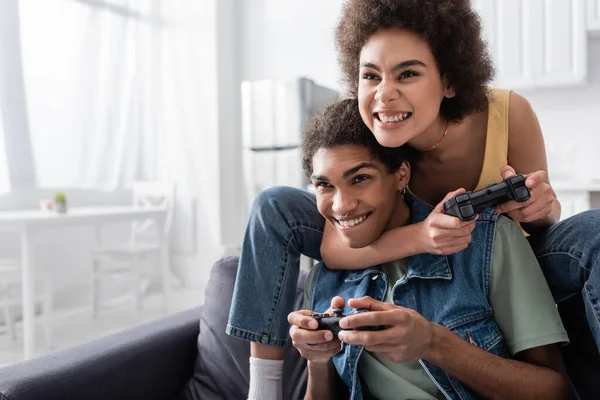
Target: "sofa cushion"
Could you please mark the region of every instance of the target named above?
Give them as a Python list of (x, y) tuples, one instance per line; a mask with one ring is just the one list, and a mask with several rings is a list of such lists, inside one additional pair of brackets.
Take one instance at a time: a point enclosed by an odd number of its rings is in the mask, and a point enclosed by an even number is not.
[(182, 388), (192, 375), (195, 359), (195, 346), (198, 333), (198, 321), (202, 308), (194, 308), (177, 314), (171, 315), (72, 347), (63, 349), (40, 357), (0, 368), (0, 400), (156, 400), (175, 399), (180, 395)]
[[(214, 399), (234, 400), (247, 398), (249, 383), (249, 365), (250, 349), (249, 342), (229, 336), (225, 333), (238, 265), (238, 257), (228, 257), (219, 261), (213, 266), (207, 286), (204, 307), (200, 323), (200, 333), (198, 337), (198, 350), (194, 374), (186, 386), (183, 397), (187, 400)], [(294, 347), (285, 349), (283, 399), (303, 399), (306, 382), (306, 363)], [(295, 309), (300, 309), (303, 304), (303, 290), (307, 272), (301, 271), (295, 298)]]

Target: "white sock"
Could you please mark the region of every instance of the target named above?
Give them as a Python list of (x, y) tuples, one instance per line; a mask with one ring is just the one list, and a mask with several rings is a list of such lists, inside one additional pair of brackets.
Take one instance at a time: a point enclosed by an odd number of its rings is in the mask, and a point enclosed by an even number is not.
[(250, 385), (249, 389), (248, 400), (282, 400), (282, 386), (283, 364), (283, 360), (276, 360), (262, 359), (250, 357)]

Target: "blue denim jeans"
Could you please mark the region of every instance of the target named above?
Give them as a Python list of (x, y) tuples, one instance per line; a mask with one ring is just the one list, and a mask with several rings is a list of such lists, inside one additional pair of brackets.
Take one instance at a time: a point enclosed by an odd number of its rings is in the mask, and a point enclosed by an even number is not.
[(287, 316), (292, 310), (299, 275), (300, 255), (303, 254), (316, 260), (320, 260), (320, 248), (325, 220), (317, 211), (315, 195), (303, 190), (289, 187), (275, 187), (266, 190), (258, 195), (253, 204), (243, 241), (228, 324), (226, 330), (227, 334), (243, 339), (273, 346), (284, 347), (290, 343)]
[[(254, 202), (243, 243), (226, 334), (247, 340), (273, 346), (285, 347), (289, 342), (287, 315), (291, 312), (299, 273), (300, 254), (320, 260), (320, 247), (325, 219), (317, 212), (315, 195), (302, 190), (288, 187), (274, 187), (260, 194)], [(556, 302), (560, 302), (582, 292), (588, 321), (598, 347), (600, 347), (600, 267), (596, 267), (600, 262), (600, 210), (591, 210), (562, 221), (544, 232), (530, 237), (530, 243), (539, 260)]]
[(560, 303), (578, 294), (582, 296), (588, 323), (598, 349), (600, 349), (600, 209), (594, 209), (577, 214), (554, 225), (545, 231), (529, 237), (529, 242), (536, 255), (556, 302)]

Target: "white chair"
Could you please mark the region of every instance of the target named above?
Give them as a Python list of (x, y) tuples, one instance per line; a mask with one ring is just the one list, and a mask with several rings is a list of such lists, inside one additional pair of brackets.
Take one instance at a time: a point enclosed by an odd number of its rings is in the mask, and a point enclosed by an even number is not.
[[(128, 243), (96, 249), (93, 253), (92, 296), (92, 312), (95, 319), (98, 314), (100, 304), (99, 291), (99, 283), (103, 280), (124, 278), (129, 280), (131, 293), (134, 304), (134, 312), (136, 316), (143, 307), (144, 295), (149, 286), (153, 276), (161, 276), (161, 285), (166, 299), (166, 277), (160, 275), (160, 268), (156, 268), (160, 261), (160, 248), (159, 239), (169, 241), (174, 211), (176, 186), (172, 183), (156, 182), (136, 182), (133, 186), (133, 203), (135, 207), (145, 208), (152, 207), (164, 207), (166, 211), (166, 218), (163, 229), (159, 231), (157, 223), (153, 219), (132, 222)], [(143, 278), (148, 278), (144, 282)]]
[[(6, 328), (12, 339), (16, 341), (17, 335), (15, 310), (22, 305), (22, 271), (20, 259), (0, 259), (0, 307), (2, 310)], [(43, 271), (40, 271), (39, 276), (36, 280), (36, 288), (42, 288), (37, 291), (35, 298), (36, 303), (41, 303), (42, 307), (41, 312), (41, 322), (43, 322), (46, 342), (51, 349), (54, 345), (53, 294), (51, 277)]]

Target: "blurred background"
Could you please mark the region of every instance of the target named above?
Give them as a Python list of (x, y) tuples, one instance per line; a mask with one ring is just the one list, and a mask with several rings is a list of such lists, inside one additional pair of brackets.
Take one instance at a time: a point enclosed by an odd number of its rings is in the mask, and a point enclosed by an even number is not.
[[(26, 358), (21, 311), (22, 262), (25, 257), (32, 265), (35, 293), (44, 299), (35, 301), (35, 340), (29, 356), (42, 354), (202, 303), (210, 266), (221, 256), (238, 253), (250, 204), (257, 192), (273, 184), (305, 185), (299, 160), (299, 134), (306, 117), (342, 94), (332, 34), (343, 2), (339, 0), (0, 0), (0, 267), (5, 259), (7, 278), (0, 274), (0, 345), (0, 366)], [(484, 23), (484, 33), (497, 68), (495, 85), (516, 90), (531, 102), (543, 128), (551, 177), (566, 216), (600, 205), (600, 14), (600, 0), (472, 0)], [(108, 248), (124, 245), (132, 256), (132, 240), (140, 231), (140, 181), (165, 189), (148, 191), (166, 224), (158, 224), (157, 253), (148, 253), (148, 279), (137, 279), (132, 295), (131, 277), (136, 275), (138, 258), (113, 257)], [(57, 194), (64, 195), (69, 210), (55, 227), (25, 231), (25, 227), (55, 217)], [(144, 305), (131, 307), (127, 299), (144, 296)], [(165, 278), (172, 293), (165, 304)], [(156, 254), (167, 250), (168, 260)], [(97, 299), (104, 305), (95, 312)], [(41, 334), (50, 326), (55, 333)], [(49, 204), (55, 209), (42, 211)]]

